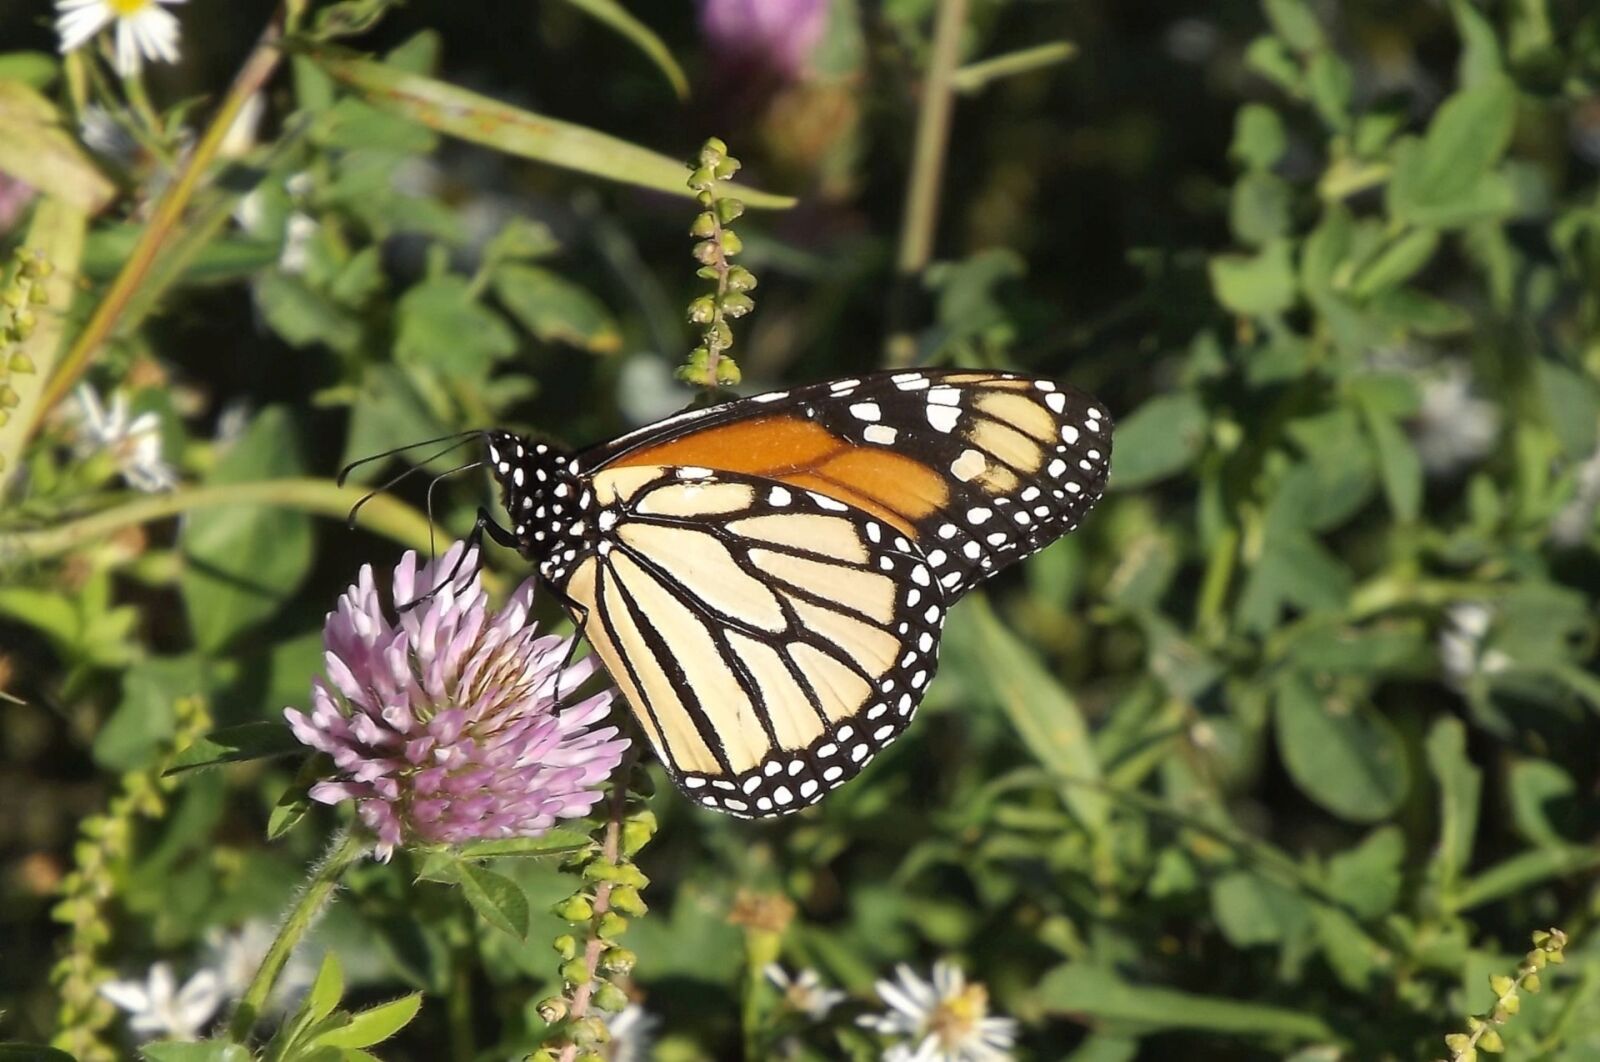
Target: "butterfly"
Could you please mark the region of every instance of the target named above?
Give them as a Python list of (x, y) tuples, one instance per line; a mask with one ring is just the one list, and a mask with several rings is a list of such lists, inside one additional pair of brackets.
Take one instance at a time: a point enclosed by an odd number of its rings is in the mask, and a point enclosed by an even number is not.
[(879, 373), (762, 394), (685, 412), (579, 452), (503, 430), (479, 432), (509, 523), (480, 510), (472, 538), (488, 537), (528, 558), (592, 645), (672, 779), (691, 799), (706, 807), (744, 817), (781, 816), (808, 806), (853, 777), (906, 728), (934, 676), (943, 622), (955, 600), (996, 573), (1074, 529), (1102, 495), (1109, 471), (1111, 421), (1097, 401), (1074, 388), (1009, 372), (931, 370)]

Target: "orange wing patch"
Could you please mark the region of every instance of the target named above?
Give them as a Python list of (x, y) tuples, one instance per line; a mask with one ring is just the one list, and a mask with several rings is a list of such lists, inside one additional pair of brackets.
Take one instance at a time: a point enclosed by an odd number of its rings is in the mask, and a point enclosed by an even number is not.
[(823, 494), (866, 511), (915, 538), (915, 522), (949, 503), (949, 488), (937, 472), (912, 458), (884, 449), (859, 447), (835, 435), (815, 423), (792, 416), (772, 415), (692, 432), (685, 436), (639, 449), (612, 463), (609, 468), (668, 465), (704, 467), (719, 471), (761, 476)]

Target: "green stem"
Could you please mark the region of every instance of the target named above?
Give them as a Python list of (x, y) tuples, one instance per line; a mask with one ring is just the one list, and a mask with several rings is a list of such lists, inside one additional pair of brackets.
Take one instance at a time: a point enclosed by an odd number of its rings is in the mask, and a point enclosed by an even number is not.
[(910, 324), (914, 290), (931, 256), (949, 137), (955, 76), (958, 66), (961, 37), (967, 14), (967, 0), (940, 0), (929, 64), (922, 89), (912, 160), (908, 176), (894, 290), (891, 295), (889, 328), (884, 357), (887, 367), (909, 367), (916, 355), (916, 343)]
[[(123, 528), (204, 508), (260, 504), (274, 505), (330, 516), (344, 517), (366, 492), (358, 486), (340, 487), (327, 479), (293, 478), (242, 484), (191, 488), (150, 496), (50, 528), (7, 534), (0, 530), (0, 558), (42, 559), (63, 554), (100, 540)], [(428, 549), (430, 524), (422, 513), (388, 495), (374, 495), (362, 510), (361, 524), (369, 530), (418, 549)]]
[(353, 832), (335, 838), (327, 855), (317, 867), (279, 929), (276, 937), (242, 998), (229, 1023), (228, 1038), (235, 1043), (246, 1042), (286, 963), (296, 946), (324, 907), (345, 871), (361, 858), (367, 850), (367, 842)]
[(283, 58), (278, 45), (281, 38), (283, 11), (276, 11), (240, 70), (207, 129), (176, 179), (164, 195), (130, 255), (46, 387), (41, 401), (34, 408), (30, 431), (37, 430), (45, 414), (61, 400), (87, 368), (89, 362), (112, 333), (179, 221), (245, 102), (266, 83)]

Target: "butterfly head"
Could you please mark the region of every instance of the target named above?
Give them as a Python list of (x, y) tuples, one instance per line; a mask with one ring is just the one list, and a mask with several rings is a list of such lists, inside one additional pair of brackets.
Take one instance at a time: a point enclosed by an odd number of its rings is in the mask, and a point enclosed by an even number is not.
[(586, 505), (574, 455), (559, 446), (501, 430), (487, 431), (485, 441), (489, 467), (501, 490), (501, 500), (523, 556), (536, 560), (549, 557), (568, 547), (565, 543), (581, 534), (581, 511)]

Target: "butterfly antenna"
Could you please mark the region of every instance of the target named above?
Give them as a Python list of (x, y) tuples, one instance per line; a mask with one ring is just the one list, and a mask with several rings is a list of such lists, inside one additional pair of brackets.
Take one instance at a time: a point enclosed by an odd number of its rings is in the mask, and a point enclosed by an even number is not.
[[(471, 437), (463, 438), (458, 435), (441, 437), (445, 439), (455, 439), (450, 444), (417, 464), (407, 468), (379, 486), (370, 491), (355, 503), (347, 517), (347, 526), (352, 530), (356, 527), (359, 511), (373, 498), (388, 491), (410, 476), (425, 469), (427, 465), (470, 441)], [(423, 444), (416, 444), (390, 452), (390, 454), (401, 452)], [(344, 473), (341, 472), (339, 482), (342, 486)], [(386, 454), (366, 459), (373, 460), (380, 456), (390, 456)], [(429, 442), (436, 443), (442, 439), (434, 439)], [(346, 472), (355, 465), (347, 466)], [(474, 431), (472, 435), (480, 434)]]
[(426, 494), (426, 509), (429, 527), (430, 541), (430, 563), (436, 559), (435, 525), (433, 514), (435, 489), (442, 480), (464, 471), (480, 467), (483, 463), (482, 459), (464, 463), (437, 475), (430, 481)]
[(488, 434), (481, 429), (470, 429), (465, 431), (452, 433), (402, 446), (368, 456), (348, 464), (339, 471), (336, 478), (336, 484), (342, 487), (350, 473), (355, 469), (366, 464), (385, 459), (418, 448), (451, 440), (463, 439), (473, 436), (481, 437)]

